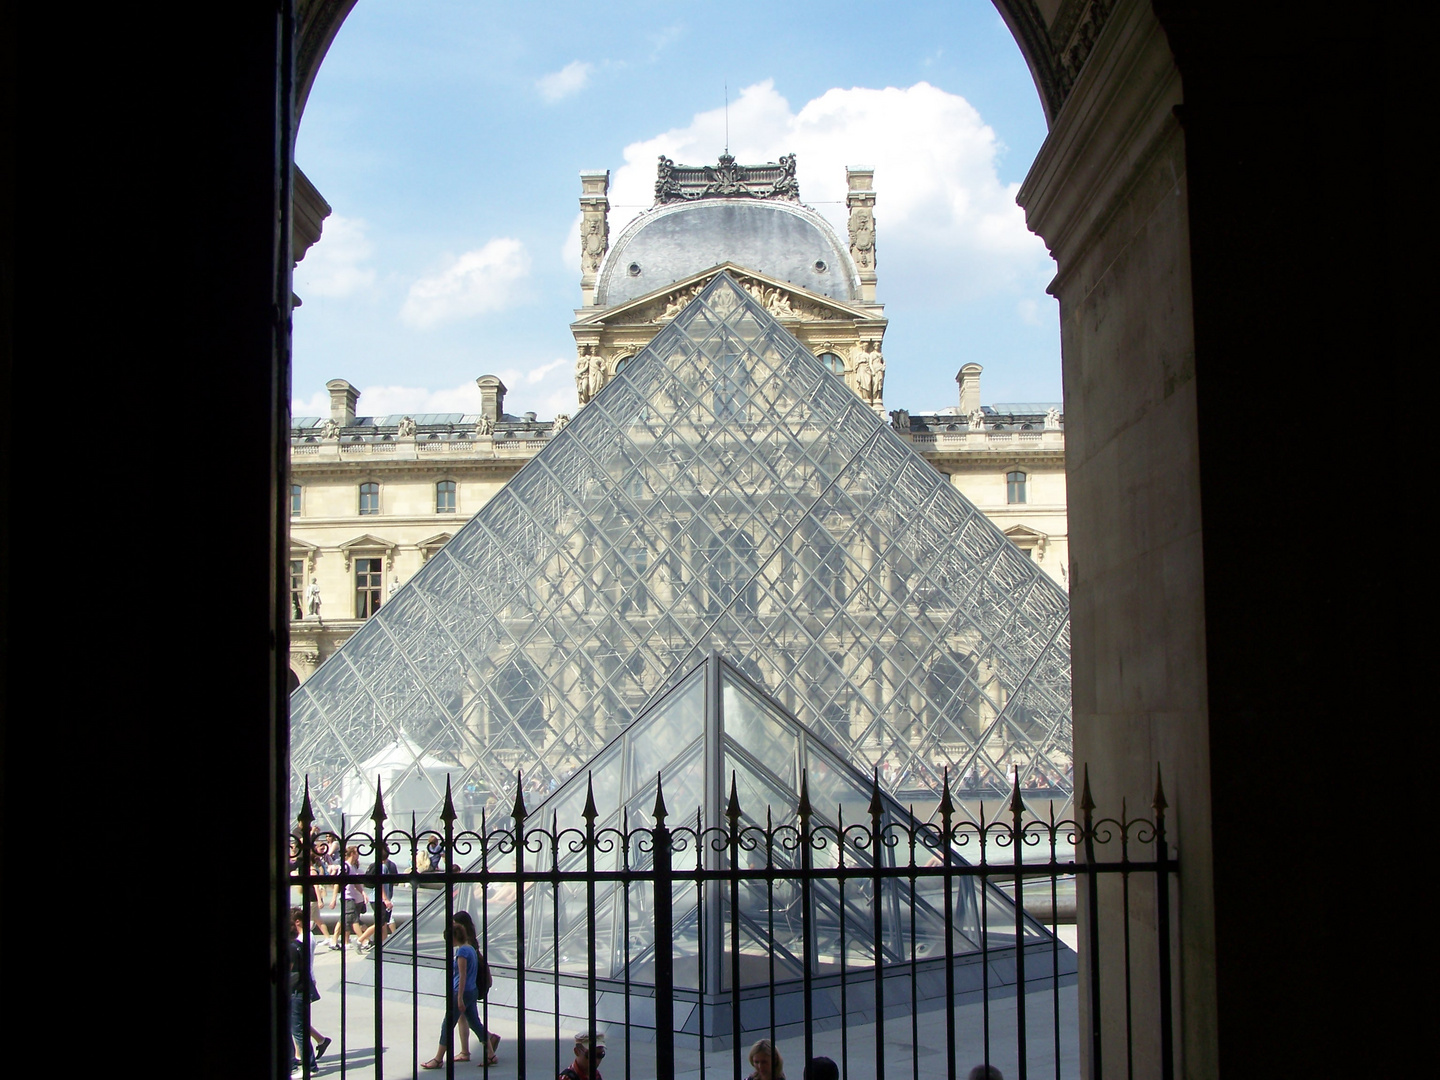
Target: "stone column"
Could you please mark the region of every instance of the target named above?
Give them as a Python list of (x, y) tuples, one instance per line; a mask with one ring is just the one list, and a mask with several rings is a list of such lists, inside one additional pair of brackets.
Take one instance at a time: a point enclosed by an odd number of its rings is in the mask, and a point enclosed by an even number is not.
[(874, 169), (846, 168), (848, 188), (846, 203), (849, 210), (850, 255), (859, 271), (860, 283), (860, 300), (872, 303), (875, 299), (876, 275), (876, 252), (874, 210), (876, 196), (873, 187)]
[(596, 283), (599, 268), (608, 249), (609, 232), (608, 213), (610, 206), (608, 199), (609, 170), (581, 172), (582, 190), (580, 204), (582, 212), (581, 233), (581, 274), (582, 306), (591, 306), (595, 303)]

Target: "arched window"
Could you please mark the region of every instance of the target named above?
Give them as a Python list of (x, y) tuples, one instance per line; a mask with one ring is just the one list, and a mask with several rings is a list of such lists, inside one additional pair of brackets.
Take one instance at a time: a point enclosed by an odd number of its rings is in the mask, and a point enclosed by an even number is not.
[(456, 514), (456, 482), (447, 480), (437, 482), (435, 508), (437, 514)]
[(290, 490), (290, 516), (297, 517), (301, 515), (302, 495), (302, 489), (300, 484), (292, 483)]
[(614, 369), (615, 374), (618, 375), (623, 371), (633, 358), (632, 356), (621, 357), (615, 364)]
[(821, 353), (818, 358), (825, 367), (833, 374), (843, 378), (845, 374), (846, 368), (844, 360), (838, 354), (831, 352)]
[(1007, 504), (1022, 504), (1027, 503), (1027, 476), (1025, 472), (1017, 470), (1006, 473), (1007, 493)]
[(380, 515), (380, 503), (379, 484), (371, 482), (360, 484), (359, 493), (359, 515), (364, 516)]

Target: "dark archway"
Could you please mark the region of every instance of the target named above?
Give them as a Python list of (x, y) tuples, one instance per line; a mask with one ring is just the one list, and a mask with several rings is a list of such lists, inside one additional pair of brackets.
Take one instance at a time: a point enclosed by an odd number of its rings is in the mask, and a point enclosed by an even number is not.
[[(1354, 923), (1331, 872), (1336, 851), (1367, 849), (1358, 823), (1286, 831), (1256, 814), (1304, 811), (1351, 777), (1384, 775), (1377, 752), (1347, 736), (1384, 705), (1332, 692), (1335, 627), (1356, 628), (1345, 640), (1349, 670), (1382, 673), (1387, 590), (1351, 527), (1320, 531), (1283, 550), (1269, 522), (1304, 522), (1376, 473), (1379, 442), (1267, 436), (1266, 465), (1285, 485), (1249, 484), (1261, 406), (1302, 422), (1351, 410), (1355, 373), (1395, 367), (1384, 273), (1371, 272), (1390, 237), (1381, 215), (1395, 218), (1373, 160), (1334, 133), (1371, 131), (1404, 100), (1389, 90), (1377, 17), (1367, 9), (1164, 0), (1153, 3), (1006, 2), (1001, 6), (1035, 72), (1070, 16), (1098, 6), (1109, 12), (1052, 118), (1052, 136), (1021, 198), (1059, 259), (1072, 482), (1077, 740), (1117, 795), (1147, 785), (1152, 761), (1164, 761), (1184, 862), (1185, 1074), (1265, 1077), (1325, 1071), (1336, 1046), (1309, 1033), (1377, 1030), (1353, 1003), (1355, 988), (1391, 985), (1365, 957), (1315, 947)], [(73, 640), (76, 614), (94, 610), (91, 575), (32, 572), (17, 543), (8, 548), (8, 662), (33, 685), (66, 685), (74, 712), (91, 718), (145, 702), (143, 743), (128, 724), (86, 724), (65, 750), (88, 778), (85, 800), (61, 799), (32, 763), (54, 757), (53, 727), (26, 721), (32, 701), (8, 695), (5, 734), (6, 866), (29, 866), (32, 839), (17, 827), (37, 805), (72, 836), (91, 834), (96, 806), (120, 807), (132, 829), (171, 823), (214, 840), (216, 792), (225, 793), (227, 903), (252, 916), (233, 921), (226, 976), (190, 1000), (177, 1000), (170, 965), (135, 965), (124, 998), (103, 1011), (98, 1038), (132, 1037), (158, 1001), (195, 1027), (218, 1015), (247, 1035), (206, 1064), (215, 1076), (274, 1076), (284, 1043), (274, 952), (283, 905), (283, 804), (272, 785), (285, 775), (288, 598), (279, 587), (287, 493), (279, 450), (287, 429), (291, 105), (304, 80), (291, 63), (291, 3), (186, 13), (139, 7), (6, 9), (4, 107), (22, 150), (5, 158), (3, 313), (9, 380), (7, 501), (19, 506), (29, 489), (28, 449), (45, 447), (46, 475), (86, 475), (95, 513), (122, 513), (103, 543), (111, 565), (141, 568), (194, 532), (195, 497), (224, 493), (225, 613), (201, 621), (175, 588), (149, 582), (99, 629), (82, 678), (56, 642)], [(142, 428), (168, 456), (165, 485), (137, 482), (152, 469), (93, 469), (97, 437)], [(28, 972), (32, 993), (63, 995), (44, 935), (8, 935), (5, 964)], [(94, 529), (47, 532), (50, 566), (93, 566)], [(150, 684), (156, 650), (180, 638), (185, 644), (164, 701)], [(171, 432), (224, 430), (224, 453), (183, 450)], [(81, 393), (68, 421), (53, 411), (57, 371)], [(342, 4), (299, 6), (302, 68), (310, 22)], [(5, 889), (5, 914), (18, 926), (30, 893)], [(40, 1037), (12, 1050), (18, 1061), (50, 1052)], [(10, 514), (6, 536), (29, 537), (26, 514)], [(135, 378), (117, 378), (117, 358), (140, 356)]]

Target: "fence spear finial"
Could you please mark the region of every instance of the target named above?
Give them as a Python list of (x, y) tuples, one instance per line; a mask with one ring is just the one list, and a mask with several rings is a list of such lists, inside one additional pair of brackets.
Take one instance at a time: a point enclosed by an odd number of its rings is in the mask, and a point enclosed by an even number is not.
[(371, 820), (375, 823), (376, 837), (378, 843), (383, 829), (383, 824), (386, 819), (386, 814), (383, 801), (382, 780), (381, 776), (377, 773), (376, 794), (376, 800)]
[(663, 796), (663, 778), (657, 772), (657, 795), (653, 810), (653, 815), (656, 821), (656, 828), (664, 827), (664, 820), (668, 815)]
[(1018, 815), (1023, 814), (1025, 807), (1021, 793), (1019, 773), (1019, 765), (1014, 765), (1012, 796), (1010, 802), (1010, 809), (1013, 814)]
[(516, 793), (512, 808), (511, 816), (518, 823), (524, 822), (528, 814), (523, 795), (523, 772), (517, 769), (517, 780)]
[(741, 811), (738, 798), (736, 771), (732, 769), (732, 781), (725, 814), (732, 821), (732, 832), (741, 815)]
[(1084, 766), (1082, 796), (1080, 806), (1081, 810), (1086, 813), (1093, 811), (1096, 805), (1092, 797), (1088, 772), (1088, 763)]
[(598, 814), (595, 804), (593, 789), (593, 771), (587, 774), (587, 797), (585, 806), (582, 812), (582, 817), (587, 821), (587, 825), (592, 826)]
[(948, 783), (948, 766), (942, 770), (942, 795), (937, 808), (943, 817), (947, 819), (953, 815), (954, 807)]
[(884, 805), (881, 798), (880, 787), (878, 780), (878, 767), (872, 770), (872, 793), (868, 810), (871, 816), (877, 818), (884, 813)]
[(808, 770), (802, 769), (802, 780), (797, 811), (799, 816), (803, 819), (807, 819), (812, 815), (813, 810), (808, 791)]
[(308, 775), (306, 773), (302, 805), (297, 820), (301, 824), (303, 833), (302, 842), (308, 843), (309, 826), (313, 823), (314, 817), (310, 794)]
[(441, 820), (448, 825), (452, 824), (458, 816), (454, 808), (451, 785), (450, 775), (447, 771), (447, 777), (445, 797), (444, 803), (441, 814)]
[(1157, 761), (1156, 776), (1156, 783), (1152, 806), (1158, 814), (1163, 814), (1164, 810), (1168, 808), (1168, 804), (1165, 798), (1161, 774), (1161, 765)]

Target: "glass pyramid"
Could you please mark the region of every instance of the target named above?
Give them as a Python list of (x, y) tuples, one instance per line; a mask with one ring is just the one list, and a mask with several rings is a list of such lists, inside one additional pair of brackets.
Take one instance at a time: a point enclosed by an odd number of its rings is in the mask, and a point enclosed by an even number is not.
[(309, 780), (321, 818), (364, 803), (368, 761), (397, 743), (417, 749), (412, 774), (388, 777), (385, 788), (403, 783), (420, 822), (434, 821), (445, 791), (434, 762), (448, 764), (464, 828), (523, 771), (539, 795), (556, 789), (699, 659), (717, 650), (864, 773), (878, 768), (882, 786), (904, 800), (933, 806), (945, 766), (957, 783), (962, 808), (1004, 795), (1016, 766), (1023, 786), (1070, 794), (1069, 604), (1063, 591), (723, 271), (291, 698), (293, 795)]
[[(587, 881), (583, 815), (589, 798), (597, 810), (595, 869), (604, 875), (628, 867), (644, 876), (652, 867), (648, 832), (639, 843), (635, 831), (653, 829), (658, 785), (663, 784), (668, 826), (676, 832), (673, 953), (675, 986), (715, 994), (728, 992), (732, 979), (729, 887), (711, 885), (702, 896), (682, 872), (696, 866), (696, 835), (704, 835), (702, 858), (707, 869), (728, 869), (731, 801), (739, 813), (742, 867), (757, 874), (739, 887), (741, 987), (798, 980), (804, 974), (800, 882), (785, 872), (801, 865), (796, 835), (802, 778), (812, 804), (813, 864), (820, 869), (837, 866), (838, 825), (868, 830), (863, 840), (847, 828), (843, 863), (850, 868), (869, 868), (872, 783), (729, 663), (715, 655), (690, 668), (666, 694), (538, 807), (529, 808), (527, 835), (563, 837), (557, 847), (549, 838), (527, 844), (525, 871), (534, 881), (525, 894), (526, 971), (581, 976), (588, 972), (589, 888), (593, 887), (598, 978), (654, 984), (653, 886), (640, 881), (626, 888), (614, 880)], [(814, 879), (811, 896), (816, 976), (838, 975), (851, 972), (874, 968), (874, 882)], [(921, 877), (913, 902), (904, 880), (890, 878), (881, 885), (881, 956), (885, 966), (945, 957), (943, 882)], [(1015, 908), (1005, 893), (975, 877), (962, 877), (952, 886), (954, 956), (981, 952), (983, 937), (991, 950), (1014, 946)], [(468, 911), (486, 931), (488, 960), (513, 970), (518, 957), (514, 883), (457, 885), (453, 909)], [(421, 963), (444, 967), (446, 952), (441, 937), (445, 908), (443, 896), (431, 902), (386, 945), (386, 959), (409, 964), (415, 926)], [(882, 866), (907, 866), (911, 855), (904, 838), (917, 822), (894, 798), (882, 793), (881, 829), (901, 841), (881, 848)], [(490, 820), (485, 860), (475, 845), (469, 869), (513, 873), (512, 820)], [(914, 861), (921, 866), (940, 866), (944, 854), (919, 842)], [(1045, 928), (1025, 916), (1026, 945), (1051, 941)], [(763, 830), (780, 830), (768, 855)], [(558, 850), (559, 884), (549, 879)], [(766, 863), (778, 873), (766, 889)]]

